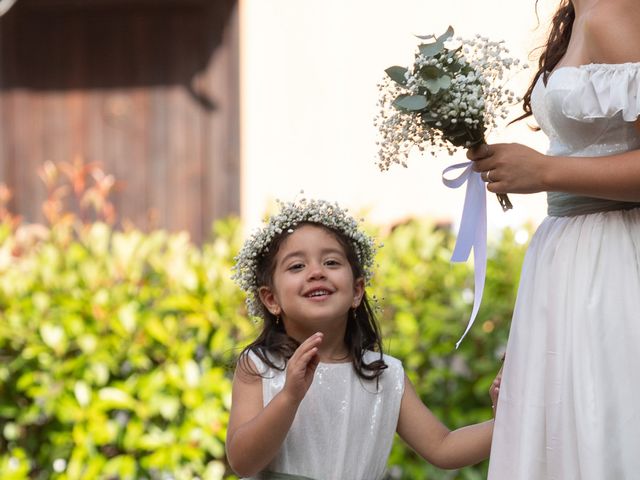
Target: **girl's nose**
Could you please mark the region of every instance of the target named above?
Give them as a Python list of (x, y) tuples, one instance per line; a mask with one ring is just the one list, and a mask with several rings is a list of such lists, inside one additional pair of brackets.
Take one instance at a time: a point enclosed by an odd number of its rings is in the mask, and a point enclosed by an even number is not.
[(308, 278), (311, 280), (315, 280), (325, 278), (325, 275), (323, 265), (314, 263), (309, 265), (309, 271)]

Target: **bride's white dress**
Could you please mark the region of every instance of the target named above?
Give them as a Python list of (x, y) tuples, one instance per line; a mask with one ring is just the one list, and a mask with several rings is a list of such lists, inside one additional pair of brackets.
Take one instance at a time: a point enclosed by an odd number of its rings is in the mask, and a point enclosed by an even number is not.
[[(640, 479), (640, 204), (628, 204), (549, 193), (549, 216), (544, 220), (533, 238), (525, 259), (507, 350), (489, 469), (489, 480), (555, 479), (560, 480), (621, 480)], [(550, 75), (546, 86), (540, 78), (532, 94), (532, 109), (537, 122), (550, 139), (550, 155), (590, 157), (610, 155), (640, 148), (640, 132), (634, 124), (640, 113), (640, 63), (598, 64), (560, 68)]]

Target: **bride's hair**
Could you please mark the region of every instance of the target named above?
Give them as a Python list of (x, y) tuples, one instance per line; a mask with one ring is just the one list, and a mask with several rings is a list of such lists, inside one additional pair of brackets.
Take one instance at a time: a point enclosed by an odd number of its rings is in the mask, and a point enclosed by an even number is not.
[[(546, 84), (549, 73), (553, 70), (564, 55), (567, 49), (575, 16), (575, 11), (571, 0), (562, 0), (558, 9), (553, 17), (549, 34), (546, 44), (541, 47), (542, 51), (538, 61), (538, 69), (532, 81), (523, 97), (523, 109), (525, 113), (513, 121), (517, 121), (528, 117), (532, 115), (531, 104), (530, 105), (532, 91), (541, 74), (543, 76), (543, 80)], [(536, 0), (536, 8), (537, 10), (538, 0)]]

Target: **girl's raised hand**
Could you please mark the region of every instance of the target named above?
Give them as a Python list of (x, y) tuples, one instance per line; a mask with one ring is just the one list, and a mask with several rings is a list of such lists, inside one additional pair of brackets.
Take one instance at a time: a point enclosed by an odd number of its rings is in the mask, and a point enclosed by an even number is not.
[(282, 391), (289, 395), (294, 401), (299, 402), (303, 399), (312, 383), (316, 368), (319, 362), (319, 358), (317, 354), (319, 346), (322, 342), (323, 334), (319, 332), (306, 339), (296, 350), (288, 362), (287, 366), (286, 381)]

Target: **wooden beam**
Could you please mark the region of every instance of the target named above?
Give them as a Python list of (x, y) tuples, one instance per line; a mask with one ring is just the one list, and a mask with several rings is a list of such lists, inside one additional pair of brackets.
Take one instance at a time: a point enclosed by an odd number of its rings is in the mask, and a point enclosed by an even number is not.
[(11, 7), (15, 4), (17, 0), (0, 0), (0, 17), (7, 13)]
[[(204, 7), (208, 5), (211, 0), (21, 0), (25, 7), (44, 9), (60, 8), (69, 9), (111, 8), (136, 8), (143, 7), (147, 8), (180, 7)], [(2, 2), (7, 0), (0, 0)]]

